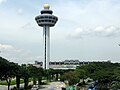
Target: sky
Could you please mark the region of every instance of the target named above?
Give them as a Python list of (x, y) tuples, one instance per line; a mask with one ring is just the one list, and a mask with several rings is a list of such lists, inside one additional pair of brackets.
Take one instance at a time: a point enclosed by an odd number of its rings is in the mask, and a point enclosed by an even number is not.
[(39, 15), (40, 15), (40, 11), (43, 10), (43, 5), (47, 3), (50, 5), (50, 9), (53, 10), (53, 15), (57, 16), (58, 17), (58, 21), (55, 26), (50, 28), (50, 34), (51, 52), (50, 50), (51, 57), (51, 61), (63, 61), (67, 59), (73, 59), (73, 60), (77, 59), (81, 61), (106, 61), (110, 60), (113, 62), (120, 62), (120, 46), (117, 44), (120, 44), (120, 0), (0, 0), (0, 56), (5, 58), (12, 62), (19, 63), (19, 64), (26, 63), (24, 64), (34, 63), (34, 61), (42, 61), (43, 55), (42, 56), (43, 50), (42, 51), (43, 41), (43, 31), (42, 27), (38, 27), (37, 22), (36, 24), (35, 17)]

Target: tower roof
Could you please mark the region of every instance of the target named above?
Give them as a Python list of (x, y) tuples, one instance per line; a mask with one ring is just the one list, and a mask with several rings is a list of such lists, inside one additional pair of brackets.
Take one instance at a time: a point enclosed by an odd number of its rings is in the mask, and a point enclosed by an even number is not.
[(50, 8), (49, 4), (44, 4), (44, 9), (49, 9)]

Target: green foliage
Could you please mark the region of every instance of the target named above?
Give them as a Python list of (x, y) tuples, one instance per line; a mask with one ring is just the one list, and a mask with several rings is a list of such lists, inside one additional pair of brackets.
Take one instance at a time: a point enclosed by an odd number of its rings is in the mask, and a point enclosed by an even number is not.
[(110, 88), (110, 84), (112, 81), (116, 81), (120, 82), (120, 64), (118, 63), (103, 62), (95, 62), (91, 63), (92, 64), (77, 67), (76, 70), (77, 72), (81, 73), (80, 76), (80, 78), (89, 77), (93, 79), (95, 82), (97, 80), (98, 81), (100, 85), (98, 85), (103, 87), (104, 85), (104, 88)]
[(120, 88), (120, 82), (116, 82), (112, 84), (111, 89), (114, 90), (119, 90)]
[(30, 73), (30, 77), (34, 78), (33, 79), (33, 82), (35, 86), (36, 84), (36, 80), (37, 80), (39, 85), (41, 85), (42, 78), (44, 74), (44, 70), (42, 68), (38, 68), (34, 66), (30, 65), (29, 64), (28, 69)]
[(74, 85), (79, 82), (79, 77), (78, 73), (77, 75), (75, 71), (72, 71), (64, 73), (61, 77), (61, 80), (65, 81), (65, 80), (69, 82), (69, 85)]
[(69, 80), (69, 84), (72, 85), (77, 83), (77, 81), (78, 83), (80, 79), (83, 79), (83, 85), (84, 83), (85, 85), (84, 80), (89, 77), (93, 79), (94, 81), (98, 80), (100, 83), (108, 85), (107, 84), (107, 83), (111, 83), (114, 79), (115, 80), (119, 81), (120, 79), (120, 64), (116, 63), (104, 62), (94, 62), (88, 65), (79, 66), (74, 70), (60, 70), (62, 71), (58, 70), (50, 69), (45, 71), (47, 77), (51, 79), (52, 78), (53, 80), (53, 77), (49, 77), (51, 76), (55, 76), (53, 75), (60, 73), (61, 77), (60, 79), (63, 81), (67, 80), (68, 82)]
[[(118, 82), (114, 84), (113, 83), (111, 87), (116, 88), (118, 88), (120, 84), (120, 65), (119, 63), (101, 62), (94, 62), (88, 65), (79, 66), (74, 70), (58, 70), (53, 69), (43, 70), (42, 68), (38, 68), (31, 65), (26, 65), (24, 64), (20, 66), (17, 64), (9, 61), (1, 57), (0, 58), (0, 79), (3, 79), (7, 81), (5, 84), (9, 85), (8, 86), (12, 85), (16, 83), (17, 85), (17, 88), (19, 88), (20, 80), (20, 78), (24, 79), (25, 87), (28, 87), (29, 78), (33, 80), (35, 84), (38, 79), (40, 85), (41, 84), (43, 83), (41, 82), (43, 78), (48, 80), (49, 81), (54, 80), (58, 80), (59, 77), (62, 81), (68, 80), (66, 81), (69, 81), (69, 85), (73, 85), (79, 82), (80, 78), (81, 80), (82, 78), (84, 83), (84, 79), (88, 78), (89, 77), (95, 81), (97, 80), (101, 83), (106, 85), (112, 82), (112, 81), (116, 81)], [(15, 77), (17, 78), (16, 82), (15, 81), (11, 81), (11, 77), (12, 78)]]

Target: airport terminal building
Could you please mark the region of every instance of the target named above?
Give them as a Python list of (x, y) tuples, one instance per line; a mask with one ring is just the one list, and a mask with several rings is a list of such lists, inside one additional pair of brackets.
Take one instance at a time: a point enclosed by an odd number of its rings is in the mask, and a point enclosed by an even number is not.
[[(57, 61), (51, 62), (49, 62), (49, 68), (56, 69), (75, 69), (77, 66), (89, 64), (91, 62), (87, 61), (87, 62), (82, 61), (82, 62), (78, 60), (63, 60), (65, 61), (61, 61), (55, 62)], [(43, 62), (41, 62), (35, 61), (35, 64), (32, 65), (37, 67), (38, 67), (38, 68), (43, 66)]]

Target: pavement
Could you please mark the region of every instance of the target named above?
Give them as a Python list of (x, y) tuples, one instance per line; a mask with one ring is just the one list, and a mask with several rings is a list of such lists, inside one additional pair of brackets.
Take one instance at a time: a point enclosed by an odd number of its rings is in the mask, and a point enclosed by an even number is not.
[[(37, 90), (63, 90), (60, 88), (65, 87), (65, 84), (62, 82), (50, 82), (50, 84), (48, 85), (41, 85), (39, 89)], [(34, 90), (36, 90), (36, 88), (31, 89)]]
[[(48, 85), (41, 85), (39, 89), (37, 90), (62, 90), (61, 87), (65, 87), (65, 84), (62, 82), (58, 82), (60, 81), (56, 82), (50, 82), (50, 84)], [(8, 87), (4, 85), (0, 85), (0, 90), (7, 90)], [(12, 88), (16, 85), (11, 85), (10, 88)], [(36, 90), (36, 88), (32, 88), (31, 90)], [(19, 85), (23, 87), (24, 84)], [(30, 83), (29, 82), (29, 84), (30, 84)]]
[[(8, 86), (4, 85), (0, 85), (0, 90), (8, 90)], [(10, 85), (10, 89), (14, 87), (15, 86), (17, 85), (12, 85), (11, 87)]]

